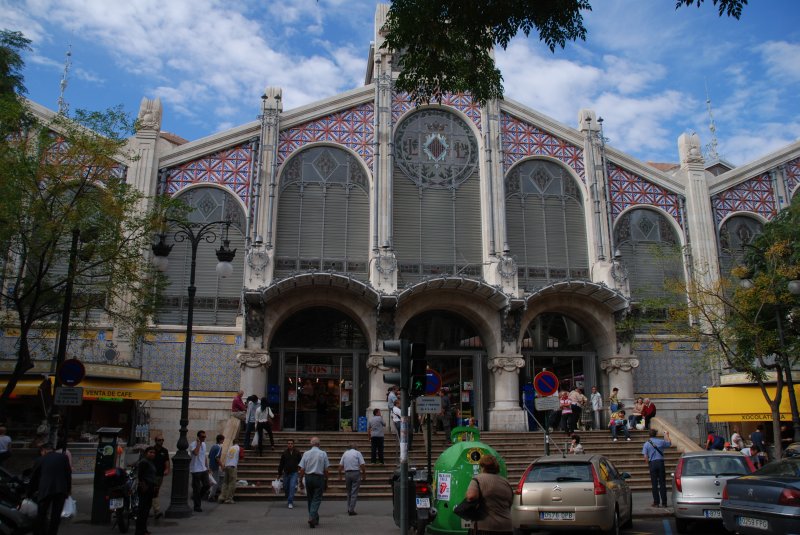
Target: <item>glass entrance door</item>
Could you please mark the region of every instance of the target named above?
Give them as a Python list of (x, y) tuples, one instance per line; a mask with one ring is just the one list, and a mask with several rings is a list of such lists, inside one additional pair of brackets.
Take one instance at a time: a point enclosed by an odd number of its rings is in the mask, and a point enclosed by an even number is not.
[(437, 372), (442, 377), (442, 389), (450, 402), (451, 414), (453, 425), (461, 425), (474, 416), (480, 425), (483, 416), (481, 392), (482, 377), (475, 370), (480, 370), (480, 354), (458, 356), (454, 355), (433, 354), (429, 352), (427, 356), (427, 363), (429, 368)]
[(283, 428), (301, 431), (332, 431), (352, 429), (353, 423), (353, 356), (286, 353), (284, 362), (283, 393)]
[[(581, 388), (585, 395), (592, 385), (596, 385), (595, 370), (595, 354), (583, 352), (548, 352), (544, 353), (526, 353), (525, 380), (521, 381), (523, 390), (526, 384), (531, 386), (534, 376), (545, 369), (552, 372), (559, 378), (559, 391), (570, 391), (575, 388)], [(544, 424), (546, 413), (534, 410), (534, 415), (539, 422)]]

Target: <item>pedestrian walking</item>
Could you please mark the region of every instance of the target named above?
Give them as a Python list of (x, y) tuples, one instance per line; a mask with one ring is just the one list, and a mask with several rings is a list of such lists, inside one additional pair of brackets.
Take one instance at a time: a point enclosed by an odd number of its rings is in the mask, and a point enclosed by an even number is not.
[(206, 443), (206, 432), (201, 430), (197, 432), (196, 440), (191, 443), (189, 449), (191, 455), (189, 468), (191, 473), (192, 497), (195, 512), (202, 512), (201, 501), (208, 491), (210, 487)]
[(234, 438), (224, 457), (221, 461), (224, 467), (224, 484), (219, 499), (219, 503), (230, 504), (234, 503), (233, 497), (235, 492), (238, 473), (238, 467), (239, 461), (244, 457), (244, 451), (239, 445), (238, 439)]
[(259, 403), (258, 397), (256, 395), (252, 395), (247, 398), (247, 401), (245, 419), (245, 439), (243, 445), (245, 449), (252, 449), (251, 439), (256, 428), (256, 413)]
[(287, 442), (287, 447), (281, 455), (278, 470), (278, 477), (283, 479), (283, 488), (287, 501), (287, 507), (292, 510), (294, 498), (298, 484), (298, 468), (302, 455), (300, 451), (295, 448), (295, 443), (290, 438)]
[(602, 423), (603, 399), (597, 388), (593, 385), (590, 400), (594, 417), (593, 428), (598, 430), (602, 428)]
[(344, 474), (346, 493), (346, 499), (348, 515), (353, 516), (357, 514), (355, 510), (361, 481), (366, 480), (365, 461), (361, 452), (357, 450), (353, 444), (349, 444), (346, 450), (341, 457), (338, 469), (340, 481)]
[(29, 498), (36, 494), (38, 503), (38, 510), (35, 525), (34, 533), (45, 535), (57, 535), (65, 500), (71, 493), (71, 487), (72, 479), (69, 461), (65, 454), (54, 451), (52, 443), (48, 442), (40, 447), (40, 457), (36, 460), (31, 474), (28, 494)]
[(400, 430), (402, 418), (402, 411), (400, 405), (400, 400), (398, 399), (394, 401), (394, 406), (392, 409), (391, 416), (393, 432), (398, 438), (398, 445), (399, 443)]
[(320, 439), (313, 436), (310, 440), (311, 448), (303, 454), (299, 466), (300, 488), (305, 487), (308, 499), (308, 523), (311, 528), (315, 528), (319, 523), (319, 509), (321, 505), (324, 491), (326, 489), (330, 463), (326, 452), (320, 449)]
[(373, 411), (373, 416), (369, 419), (367, 430), (371, 445), (371, 464), (379, 463), (384, 464), (385, 423), (381, 414), (380, 409), (376, 408)]
[(224, 435), (218, 434), (214, 445), (209, 449), (208, 460), (209, 469), (213, 483), (209, 489), (208, 498), (209, 501), (216, 501), (222, 489), (224, 476), (223, 466), (221, 463), (221, 458), (222, 446), (225, 439)]
[(262, 397), (260, 401), (260, 405), (257, 407), (255, 416), (256, 420), (256, 427), (258, 450), (259, 457), (263, 452), (263, 431), (266, 430), (269, 436), (271, 449), (275, 450), (275, 445), (272, 430), (272, 420), (274, 417), (274, 413), (268, 405), (268, 401), (266, 397)]
[(392, 411), (395, 405), (395, 403), (398, 399), (398, 394), (397, 396), (398, 389), (394, 384), (388, 388), (387, 393), (387, 410)]
[(159, 499), (159, 492), (162, 485), (164, 477), (168, 476), (170, 472), (170, 462), (169, 451), (163, 445), (165, 439), (161, 436), (155, 437), (155, 458), (152, 460), (156, 468), (156, 477), (153, 492), (153, 505), (154, 517), (156, 520), (160, 519), (163, 515), (160, 508)]
[(768, 460), (767, 451), (767, 445), (765, 440), (764, 429), (763, 424), (758, 424), (755, 431), (750, 435), (750, 439), (753, 446), (757, 447), (759, 452), (760, 456)]
[(652, 507), (667, 507), (666, 473), (664, 459), (664, 450), (672, 445), (670, 439), (669, 432), (665, 431), (663, 439), (657, 437), (657, 430), (651, 429), (649, 432), (650, 439), (644, 444), (642, 451), (645, 460), (648, 464), (651, 482), (653, 500)]
[(135, 530), (135, 535), (149, 535), (147, 524), (149, 513), (153, 502), (157, 475), (157, 469), (154, 462), (156, 457), (156, 448), (153, 446), (148, 446), (144, 451), (144, 456), (137, 462), (137, 475), (138, 479), (137, 490), (137, 494), (139, 501)]

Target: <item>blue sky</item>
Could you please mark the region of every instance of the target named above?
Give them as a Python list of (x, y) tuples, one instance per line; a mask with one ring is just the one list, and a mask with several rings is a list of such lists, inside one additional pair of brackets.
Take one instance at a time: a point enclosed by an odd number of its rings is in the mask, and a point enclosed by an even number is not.
[[(72, 46), (72, 65), (65, 97), (71, 108), (100, 109), (121, 104), (128, 113), (136, 114), (141, 97), (160, 97), (164, 106), (163, 129), (192, 140), (256, 119), (265, 86), (282, 86), (286, 110), (363, 85), (369, 43), (373, 38), (374, 0), (305, 0), (256, 2), (243, 0), (0, 0), (0, 27), (21, 31), (33, 41), (33, 51), (26, 55), (25, 81), (30, 99), (56, 110), (66, 48)], [(567, 125), (575, 127), (579, 108), (590, 107), (605, 119), (605, 132), (612, 146), (645, 161), (677, 161), (676, 138), (683, 132), (698, 131), (704, 144), (710, 141), (706, 103), (706, 85), (712, 100), (721, 157), (738, 166), (800, 139), (800, 3), (795, 0), (751, 0), (740, 20), (719, 18), (712, 4), (674, 10), (675, 0), (594, 0), (594, 11), (586, 13), (587, 41), (570, 44), (553, 54), (535, 38), (517, 37), (506, 51), (497, 50), (497, 62), (503, 72), (506, 95)]]

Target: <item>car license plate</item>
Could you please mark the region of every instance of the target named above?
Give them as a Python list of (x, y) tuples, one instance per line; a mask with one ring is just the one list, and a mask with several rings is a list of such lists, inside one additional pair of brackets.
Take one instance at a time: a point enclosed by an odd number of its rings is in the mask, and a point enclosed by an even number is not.
[(111, 498), (109, 501), (109, 509), (111, 510), (115, 510), (123, 507), (124, 502), (124, 498)]
[(430, 508), (430, 499), (427, 497), (416, 497), (416, 505), (417, 509), (426, 508)]
[(574, 512), (540, 512), (540, 520), (571, 521), (575, 520)]
[(721, 511), (719, 510), (709, 510), (705, 509), (707, 510), (703, 510), (703, 513), (705, 518), (716, 519), (720, 519), (722, 518)]
[(757, 529), (768, 530), (770, 526), (766, 520), (752, 518), (748, 517), (741, 517), (737, 517), (737, 525), (744, 527), (749, 527)]

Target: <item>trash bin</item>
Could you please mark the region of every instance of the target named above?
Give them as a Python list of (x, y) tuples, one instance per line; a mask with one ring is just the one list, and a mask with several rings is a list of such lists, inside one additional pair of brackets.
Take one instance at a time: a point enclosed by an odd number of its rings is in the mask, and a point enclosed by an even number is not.
[[(466, 534), (469, 528), (469, 524), (454, 513), (453, 509), (464, 499), (468, 485), (472, 479), (480, 470), (478, 464), (482, 456), (488, 454), (495, 456), (500, 466), (500, 475), (507, 478), (507, 470), (505, 462), (491, 446), (476, 440), (470, 441), (457, 441), (441, 454), (434, 465), (434, 476), (433, 483), (434, 488), (433, 505), (437, 513), (434, 519), (428, 526), (427, 531), (428, 535), (459, 535)], [(459, 430), (454, 428), (453, 435), (458, 434)]]

